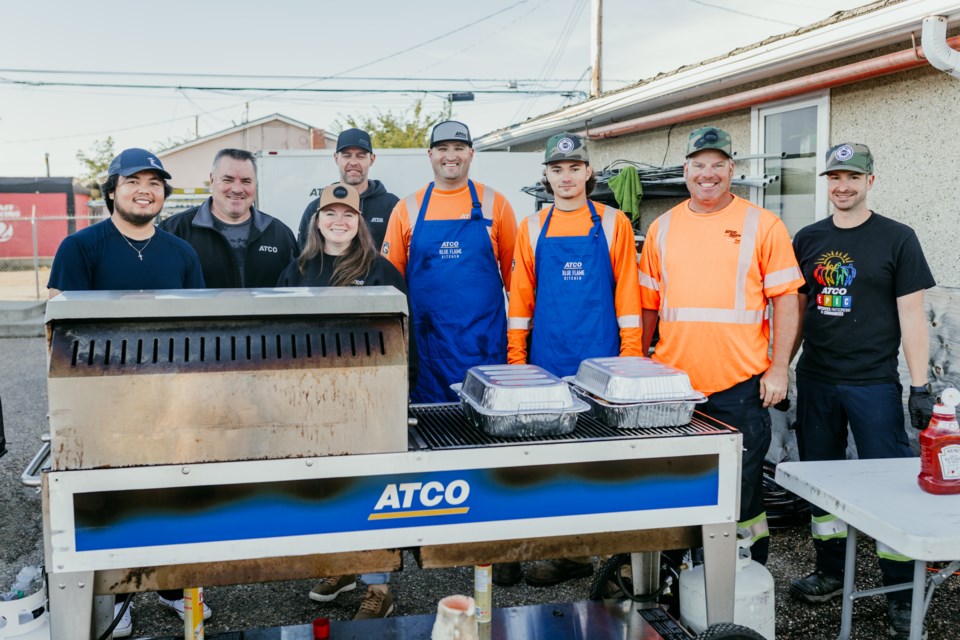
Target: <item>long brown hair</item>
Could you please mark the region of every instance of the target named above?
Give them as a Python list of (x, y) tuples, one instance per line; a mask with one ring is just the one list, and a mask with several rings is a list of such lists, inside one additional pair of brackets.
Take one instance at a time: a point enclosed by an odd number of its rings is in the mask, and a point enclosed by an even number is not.
[[(364, 280), (370, 272), (378, 254), (365, 219), (358, 213), (358, 228), (357, 233), (344, 253), (334, 258), (334, 266), (330, 281), (330, 286), (351, 286), (358, 280)], [(311, 261), (318, 260), (319, 272), (323, 270), (324, 251), (324, 238), (318, 228), (319, 208), (310, 218), (306, 245), (297, 260), (297, 267), (304, 276), (308, 265)]]

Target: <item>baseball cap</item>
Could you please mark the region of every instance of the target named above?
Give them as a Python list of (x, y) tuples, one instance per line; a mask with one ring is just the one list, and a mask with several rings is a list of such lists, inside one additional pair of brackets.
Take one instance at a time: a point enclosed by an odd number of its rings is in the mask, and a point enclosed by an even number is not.
[(566, 160), (589, 162), (588, 152), (583, 137), (571, 133), (563, 132), (550, 138), (546, 145), (545, 158), (543, 164)]
[(358, 128), (351, 128), (345, 130), (340, 133), (337, 140), (336, 149), (337, 153), (348, 147), (357, 147), (373, 153), (372, 143), (368, 133)]
[(713, 149), (720, 151), (732, 159), (732, 144), (730, 135), (725, 131), (716, 127), (703, 127), (695, 130), (689, 135), (686, 156), (688, 158), (692, 155), (702, 150)]
[(431, 148), (440, 142), (451, 141), (458, 141), (463, 142), (472, 147), (472, 139), (468, 127), (464, 124), (457, 121), (449, 120), (436, 124), (431, 132), (430, 145)]
[(144, 170), (152, 170), (157, 172), (165, 179), (170, 180), (171, 176), (165, 169), (157, 156), (146, 150), (139, 148), (131, 148), (123, 151), (110, 162), (108, 169), (108, 176), (118, 175), (128, 177)]
[(874, 161), (871, 151), (866, 145), (855, 143), (843, 143), (834, 146), (827, 151), (826, 158), (826, 169), (818, 175), (824, 175), (832, 171), (848, 171), (867, 174), (872, 174)]
[(333, 203), (342, 203), (360, 214), (360, 199), (359, 194), (353, 186), (340, 182), (336, 182), (324, 188), (322, 192), (318, 206), (318, 211), (323, 209)]

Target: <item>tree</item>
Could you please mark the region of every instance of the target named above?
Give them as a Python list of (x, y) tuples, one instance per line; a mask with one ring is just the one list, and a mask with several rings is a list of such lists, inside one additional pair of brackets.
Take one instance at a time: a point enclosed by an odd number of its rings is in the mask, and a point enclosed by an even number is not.
[(450, 118), (452, 111), (452, 106), (449, 102), (443, 110), (430, 114), (424, 112), (423, 98), (419, 98), (410, 110), (398, 113), (377, 111), (376, 116), (349, 116), (345, 119), (347, 127), (340, 125), (341, 130), (348, 127), (354, 127), (362, 129), (370, 134), (372, 143), (375, 149), (388, 148), (416, 148), (428, 146), (428, 136), (434, 124)]
[(81, 184), (92, 189), (99, 189), (99, 176), (103, 174), (108, 170), (111, 161), (115, 156), (114, 141), (111, 135), (104, 140), (95, 140), (88, 153), (78, 149), (76, 159), (84, 166), (84, 171), (80, 177)]

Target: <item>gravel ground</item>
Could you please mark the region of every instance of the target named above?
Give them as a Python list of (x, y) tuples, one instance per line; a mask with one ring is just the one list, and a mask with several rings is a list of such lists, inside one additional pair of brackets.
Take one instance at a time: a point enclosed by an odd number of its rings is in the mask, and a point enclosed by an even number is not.
[[(0, 584), (4, 590), (22, 565), (42, 562), (42, 530), (39, 494), (20, 485), (19, 475), (39, 447), (39, 435), (46, 431), (45, 347), (43, 339), (0, 339), (0, 389), (9, 453), (0, 459)], [(204, 595), (214, 614), (205, 627), (208, 633), (248, 628), (309, 623), (314, 617), (323, 616), (338, 620), (350, 619), (359, 605), (363, 588), (344, 594), (333, 603), (319, 604), (307, 598), (312, 581), (289, 582), (209, 588)], [(840, 629), (840, 601), (814, 607), (796, 603), (786, 595), (789, 580), (809, 571), (814, 559), (807, 526), (801, 526), (773, 533), (768, 567), (775, 578), (777, 639), (782, 640), (833, 640)], [(452, 593), (472, 593), (472, 568), (421, 571), (410, 554), (404, 554), (404, 571), (394, 575), (392, 585), (398, 615), (435, 613), (437, 600)], [(494, 606), (502, 607), (586, 599), (590, 579), (582, 579), (551, 588), (537, 590), (526, 585), (494, 589)], [(960, 580), (952, 579), (938, 589), (927, 617), (929, 640), (955, 640), (960, 637)], [(182, 622), (159, 604), (153, 594), (138, 594), (134, 601), (134, 637), (164, 636), (182, 634)], [(875, 640), (886, 637), (886, 606), (882, 598), (859, 599), (854, 612), (854, 640)], [(863, 535), (859, 545), (860, 589), (878, 585), (878, 570), (872, 542)]]

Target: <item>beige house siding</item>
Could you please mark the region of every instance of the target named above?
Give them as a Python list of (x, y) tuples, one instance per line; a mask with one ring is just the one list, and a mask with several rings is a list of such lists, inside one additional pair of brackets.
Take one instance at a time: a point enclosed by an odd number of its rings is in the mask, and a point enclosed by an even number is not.
[(211, 162), (218, 151), (225, 148), (239, 148), (254, 152), (267, 149), (274, 150), (311, 149), (310, 131), (281, 121), (273, 121), (226, 134), (185, 148), (173, 150), (159, 155), (165, 167), (172, 177), (171, 183), (178, 188), (200, 188), (208, 185)]

